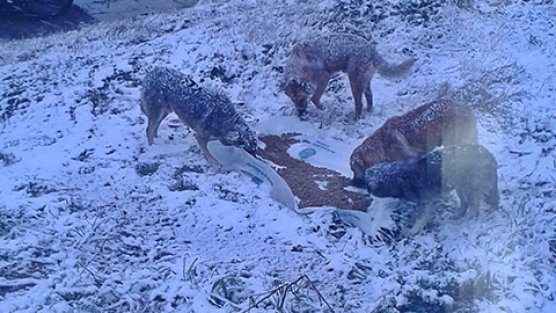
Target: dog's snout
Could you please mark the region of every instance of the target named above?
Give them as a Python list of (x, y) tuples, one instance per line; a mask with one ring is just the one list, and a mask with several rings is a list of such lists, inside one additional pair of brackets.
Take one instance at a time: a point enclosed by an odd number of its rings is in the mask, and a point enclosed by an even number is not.
[(363, 188), (365, 187), (365, 179), (362, 177), (357, 176), (359, 175), (355, 175), (352, 180), (352, 185), (356, 187)]
[(298, 111), (298, 115), (301, 120), (306, 120), (308, 118), (307, 115), (307, 110), (304, 108), (298, 108), (297, 113)]
[(252, 155), (252, 156), (257, 157), (256, 153), (256, 149), (246, 149), (246, 153), (247, 152)]

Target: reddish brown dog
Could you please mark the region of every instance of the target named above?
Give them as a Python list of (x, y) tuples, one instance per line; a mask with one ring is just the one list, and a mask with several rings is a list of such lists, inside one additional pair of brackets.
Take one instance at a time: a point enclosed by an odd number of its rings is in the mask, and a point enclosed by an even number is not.
[(375, 72), (386, 78), (399, 78), (405, 76), (410, 70), (416, 60), (412, 58), (398, 64), (392, 64), (386, 61), (376, 50), (375, 46), (362, 37), (345, 34), (337, 34), (309, 39), (298, 43), (293, 47), (292, 52), (285, 65), (284, 80), (282, 87), (288, 97), (292, 100), (298, 111), (298, 115), (303, 119), (307, 109), (307, 105), (310, 98), (317, 108), (321, 109), (320, 99), (324, 92), (333, 74), (339, 72), (345, 72), (348, 76), (355, 106), (355, 120), (359, 119), (362, 113), (363, 101), (363, 94), (367, 103), (367, 110), (371, 111), (373, 107), (373, 99), (370, 82)]
[(364, 185), (365, 172), (367, 168), (380, 163), (400, 160), (425, 154), (440, 146), (447, 146), (469, 144), (477, 144), (477, 126), (475, 114), (469, 107), (457, 104), (449, 100), (436, 100), (422, 105), (402, 115), (389, 118), (384, 124), (367, 138), (352, 153), (350, 160), (350, 165), (353, 172), (353, 184), (360, 186)]

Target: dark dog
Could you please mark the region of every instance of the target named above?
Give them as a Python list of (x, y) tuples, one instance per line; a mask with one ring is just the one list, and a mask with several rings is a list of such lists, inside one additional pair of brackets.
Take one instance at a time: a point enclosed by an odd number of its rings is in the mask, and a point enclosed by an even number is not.
[(365, 169), (379, 163), (400, 160), (408, 158), (421, 156), (442, 145), (446, 146), (462, 144), (477, 144), (477, 128), (475, 114), (469, 107), (455, 103), (449, 100), (436, 100), (422, 105), (402, 115), (389, 118), (384, 124), (362, 142), (352, 153), (350, 159), (350, 165), (354, 175), (353, 180), (354, 185), (361, 186), (364, 181)]
[(460, 208), (455, 212), (459, 217), (467, 213), (471, 217), (478, 217), (480, 204), (482, 200), (492, 208), (499, 208), (499, 194), (497, 180), (497, 161), (487, 149), (480, 145), (457, 145), (435, 150), (421, 157), (377, 164), (366, 170), (365, 179), (368, 192), (377, 197), (389, 197), (398, 198), (425, 205), (425, 211), (429, 210), (416, 224), (410, 232), (415, 233), (419, 231), (430, 221), (430, 201), (439, 198), (442, 194), (455, 190), (460, 200)]
[(254, 155), (257, 147), (257, 141), (255, 133), (251, 130), (244, 120), (236, 111), (233, 104), (225, 94), (201, 87), (187, 75), (172, 69), (160, 67), (156, 67), (147, 74), (143, 82), (141, 93), (141, 110), (148, 118), (148, 125), (146, 131), (148, 143), (153, 144), (153, 138), (157, 136), (157, 131), (162, 120), (171, 112), (175, 112), (181, 121), (195, 132), (196, 138), (206, 158), (210, 161), (215, 160), (208, 151), (206, 145), (209, 140), (217, 139), (226, 145), (232, 145), (240, 147)]

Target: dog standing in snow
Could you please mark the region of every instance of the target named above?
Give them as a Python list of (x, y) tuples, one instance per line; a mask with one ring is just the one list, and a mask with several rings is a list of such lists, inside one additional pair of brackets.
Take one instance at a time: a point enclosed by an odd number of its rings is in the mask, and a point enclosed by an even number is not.
[(220, 140), (224, 145), (235, 145), (254, 155), (257, 145), (256, 135), (236, 111), (233, 104), (226, 95), (220, 92), (201, 87), (188, 76), (176, 70), (162, 67), (155, 67), (152, 71), (148, 72), (142, 84), (140, 105), (142, 111), (148, 118), (146, 133), (149, 145), (153, 145), (153, 138), (158, 137), (157, 132), (161, 122), (170, 112), (175, 112), (181, 121), (192, 129), (204, 155), (211, 162), (215, 161), (207, 148), (207, 142), (214, 139)]
[(431, 220), (433, 213), (432, 201), (449, 192), (455, 190), (460, 200), (460, 206), (456, 211), (457, 217), (466, 214), (471, 217), (478, 217), (480, 203), (483, 201), (493, 209), (497, 209), (499, 205), (499, 197), (497, 169), (497, 162), (493, 155), (484, 147), (480, 145), (458, 145), (437, 149), (419, 157), (377, 164), (367, 169), (365, 175), (365, 182), (368, 192), (377, 197), (390, 197), (402, 199), (416, 203), (423, 211), (409, 233), (414, 234), (423, 229)]
[(290, 56), (285, 63), (283, 89), (288, 97), (292, 100), (297, 109), (299, 117), (303, 117), (306, 113), (309, 96), (317, 108), (322, 109), (320, 100), (333, 74), (340, 71), (345, 72), (348, 76), (355, 105), (355, 119), (360, 119), (362, 108), (362, 98), (364, 93), (367, 104), (367, 110), (371, 111), (373, 107), (373, 100), (370, 82), (375, 72), (386, 78), (397, 78), (406, 75), (414, 63), (416, 59), (409, 59), (397, 65), (390, 64), (379, 55), (374, 46), (364, 38), (352, 35), (338, 34), (339, 35), (323, 36), (298, 43), (294, 45)]
[(353, 179), (354, 185), (362, 186), (364, 182), (365, 170), (370, 167), (379, 163), (400, 160), (407, 158), (419, 156), (431, 151), (435, 148), (442, 145), (446, 146), (468, 144), (474, 144), (478, 143), (477, 134), (477, 124), (475, 114), (469, 107), (457, 104), (449, 100), (436, 100), (422, 105), (402, 115), (391, 117), (379, 128), (354, 149), (350, 158), (350, 167), (354, 174)]

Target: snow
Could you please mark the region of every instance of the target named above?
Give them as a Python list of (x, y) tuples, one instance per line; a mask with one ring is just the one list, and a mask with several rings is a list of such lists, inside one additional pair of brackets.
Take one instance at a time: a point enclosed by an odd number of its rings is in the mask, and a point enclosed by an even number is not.
[(234, 146), (226, 146), (215, 140), (208, 143), (207, 147), (209, 152), (218, 162), (222, 166), (228, 170), (234, 170), (252, 177), (252, 182), (257, 185), (257, 189), (266, 190), (272, 198), (286, 207), (298, 212), (298, 209), (295, 197), (286, 181), (280, 176), (276, 172), (269, 164), (249, 154), (244, 150)]
[(114, 20), (142, 14), (150, 14), (169, 11), (191, 7), (196, 4), (199, 0), (179, 0), (181, 1), (168, 0), (155, 1), (143, 0), (74, 0), (73, 3), (86, 10), (90, 14), (97, 19), (104, 20)]
[[(396, 14), (371, 23), (366, 16), (345, 20), (335, 9), (351, 1), (203, 1), (192, 9), (102, 23), (50, 37), (0, 43), (0, 312), (234, 312), (249, 309), (250, 300), (306, 274), (314, 286), (301, 279), (284, 293), (284, 303), (277, 294), (250, 312), (327, 312), (319, 294), (338, 312), (470, 311), (475, 312), (556, 312), (555, 258), (549, 250), (549, 242), (556, 240), (555, 198), (556, 116), (554, 76), (556, 72), (555, 7), (541, 1), (506, 3), (478, 0), (468, 9), (449, 4), (414, 9), (439, 9), (425, 25)], [(295, 109), (278, 87), (280, 71), (294, 41), (343, 29), (369, 33), (383, 57), (394, 63), (410, 55), (418, 58), (413, 71), (403, 79), (390, 81), (375, 77), (372, 82), (376, 109), (353, 123), (353, 104), (345, 75), (335, 75), (322, 99), (323, 112), (310, 107), (305, 129), (315, 128), (328, 139), (353, 148), (386, 119), (442, 95), (468, 104), (478, 113), (479, 141), (497, 157), (502, 209), (495, 211), (482, 210), (478, 219), (453, 219), (439, 207), (434, 227), (414, 237), (384, 242), (372, 240), (359, 229), (338, 221), (333, 214), (300, 215), (274, 201), (265, 190), (257, 189), (245, 174), (216, 172), (204, 159), (190, 129), (162, 122), (156, 144), (148, 147), (145, 136), (146, 119), (139, 109), (139, 83), (151, 66), (167, 66), (191, 75), (198, 83), (224, 90), (249, 125), (259, 132), (268, 120), (283, 118), (282, 130), (294, 130)], [(383, 2), (385, 10), (397, 10), (406, 2), (391, 0)]]

